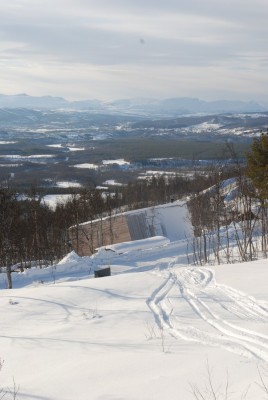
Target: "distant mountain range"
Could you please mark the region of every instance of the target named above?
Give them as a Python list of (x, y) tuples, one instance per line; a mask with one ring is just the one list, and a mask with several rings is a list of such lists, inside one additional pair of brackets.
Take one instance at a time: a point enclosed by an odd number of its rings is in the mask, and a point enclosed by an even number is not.
[(267, 107), (253, 101), (248, 102), (228, 100), (206, 101), (195, 98), (182, 97), (165, 99), (160, 100), (140, 98), (132, 99), (126, 99), (110, 101), (91, 100), (75, 101), (69, 101), (61, 97), (43, 96), (30, 96), (26, 94), (10, 95), (0, 94), (0, 108), (51, 109), (78, 110), (89, 111), (93, 113), (134, 115), (144, 116), (173, 116), (194, 114), (235, 113), (259, 112), (268, 111), (268, 105)]

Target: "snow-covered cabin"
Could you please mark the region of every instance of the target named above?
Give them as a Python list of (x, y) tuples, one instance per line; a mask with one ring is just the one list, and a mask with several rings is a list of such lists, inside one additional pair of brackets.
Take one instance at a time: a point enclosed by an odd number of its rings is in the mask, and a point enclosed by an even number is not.
[(190, 235), (192, 227), (189, 220), (187, 207), (185, 202), (179, 201), (158, 206), (130, 211), (87, 222), (71, 227), (69, 231), (73, 249), (81, 256), (89, 255), (93, 254), (96, 248), (107, 245), (144, 239), (156, 236), (163, 236), (167, 238), (172, 242), (182, 239)]

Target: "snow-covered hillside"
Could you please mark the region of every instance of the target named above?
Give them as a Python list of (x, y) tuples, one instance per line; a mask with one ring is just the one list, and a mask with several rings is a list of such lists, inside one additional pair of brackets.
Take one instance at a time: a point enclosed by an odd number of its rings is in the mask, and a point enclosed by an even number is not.
[[(203, 394), (209, 378), (206, 369), (211, 368), (210, 375), (218, 400), (228, 381), (230, 393), (226, 398), (239, 399), (249, 387), (246, 399), (262, 399), (262, 390), (256, 383), (260, 382), (258, 367), (266, 381), (265, 371), (268, 367), (268, 294), (267, 290), (268, 270), (267, 260), (210, 267), (195, 267), (187, 264), (186, 241), (182, 241), (131, 251), (110, 258), (92, 257), (79, 257), (72, 252), (54, 268), (29, 270), (22, 274), (13, 274), (14, 290), (5, 290), (5, 274), (0, 275), (0, 303), (1, 315), (0, 356), (4, 363), (0, 376), (0, 386), (11, 387), (14, 379), (19, 388), (18, 398), (30, 400), (133, 400), (194, 399), (196, 384)], [(110, 265), (113, 276), (93, 279), (93, 268)]]

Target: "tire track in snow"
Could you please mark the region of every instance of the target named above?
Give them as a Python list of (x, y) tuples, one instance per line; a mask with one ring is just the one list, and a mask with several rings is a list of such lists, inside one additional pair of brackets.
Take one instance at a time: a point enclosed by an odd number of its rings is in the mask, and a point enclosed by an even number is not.
[(253, 317), (255, 316), (259, 319), (267, 320), (268, 316), (267, 310), (252, 297), (248, 296), (241, 292), (225, 285), (217, 285), (217, 286), (221, 291), (229, 296), (229, 298), (233, 299), (236, 304), (240, 307), (240, 309), (245, 311), (247, 315), (251, 314)]
[[(153, 313), (157, 324), (160, 328), (167, 329), (171, 336), (185, 340), (201, 343), (206, 345), (217, 346), (244, 356), (257, 358), (268, 362), (268, 336), (241, 327), (227, 321), (215, 312), (214, 308), (222, 309), (229, 319), (233, 314), (240, 317), (240, 321), (247, 321), (249, 319), (261, 322), (268, 322), (268, 312), (254, 298), (227, 286), (217, 284), (213, 272), (207, 268), (188, 267), (175, 270), (170, 268), (168, 276), (160, 286), (158, 286), (147, 300), (147, 305)], [(192, 312), (192, 316), (203, 322), (202, 329), (190, 326), (174, 315), (174, 307), (168, 294), (175, 292), (176, 297), (182, 301), (184, 306), (188, 304)]]

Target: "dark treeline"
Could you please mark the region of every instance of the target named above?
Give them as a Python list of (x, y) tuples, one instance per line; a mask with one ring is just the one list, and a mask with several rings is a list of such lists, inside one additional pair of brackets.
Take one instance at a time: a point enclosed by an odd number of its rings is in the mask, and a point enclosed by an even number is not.
[(7, 267), (8, 282), (8, 286), (11, 287), (11, 266), (15, 264), (22, 269), (31, 265), (31, 261), (41, 265), (45, 265), (53, 262), (66, 254), (67, 246), (67, 230), (68, 226), (67, 209), (57, 208), (57, 211), (52, 210), (41, 202), (41, 198), (32, 197), (24, 200), (20, 199), (16, 193), (9, 189), (3, 188), (0, 191), (0, 267)]
[[(130, 183), (121, 189), (122, 205), (128, 205), (128, 209), (139, 208), (161, 204), (182, 198), (186, 196), (200, 193), (203, 190), (216, 183), (217, 177), (214, 173), (216, 166), (211, 166), (207, 170), (201, 174), (198, 171), (189, 178), (180, 176), (171, 177), (160, 175), (162, 176), (154, 176), (149, 180), (140, 180)], [(231, 167), (222, 168), (221, 178), (224, 179), (234, 176), (234, 169)]]

